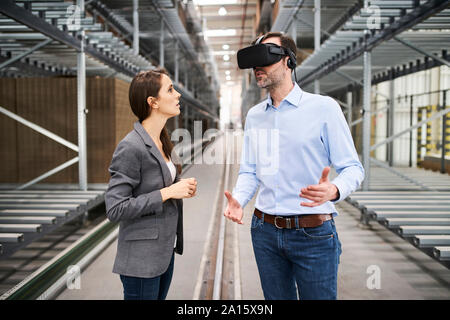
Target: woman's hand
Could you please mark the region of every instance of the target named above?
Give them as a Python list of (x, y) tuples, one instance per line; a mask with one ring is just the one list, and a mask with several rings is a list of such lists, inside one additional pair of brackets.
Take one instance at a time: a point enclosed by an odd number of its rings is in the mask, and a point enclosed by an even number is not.
[(196, 194), (197, 182), (195, 178), (189, 178), (185, 179), (181, 179), (177, 182), (168, 187), (161, 189), (161, 193), (163, 202), (171, 198), (177, 199), (190, 198), (195, 196)]

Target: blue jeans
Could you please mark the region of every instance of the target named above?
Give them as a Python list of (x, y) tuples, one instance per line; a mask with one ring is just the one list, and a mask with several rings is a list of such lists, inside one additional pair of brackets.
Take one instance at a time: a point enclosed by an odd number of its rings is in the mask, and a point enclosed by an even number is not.
[(152, 278), (143, 278), (121, 275), (120, 276), (123, 285), (124, 291), (124, 300), (165, 300), (167, 295), (172, 278), (173, 273), (174, 261), (174, 254), (168, 268), (166, 272), (159, 276)]
[(342, 251), (336, 230), (334, 220), (328, 220), (318, 227), (306, 228), (301, 228), (297, 225), (295, 229), (279, 229), (275, 226), (266, 222), (253, 215), (251, 229), (253, 247), (265, 300), (294, 300), (298, 299), (311, 300), (318, 300), (322, 299), (335, 300), (337, 296), (337, 277), (339, 258)]

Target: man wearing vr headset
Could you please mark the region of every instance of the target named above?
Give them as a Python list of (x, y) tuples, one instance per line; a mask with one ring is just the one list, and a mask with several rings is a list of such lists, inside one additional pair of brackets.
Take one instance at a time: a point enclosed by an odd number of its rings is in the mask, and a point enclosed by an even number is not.
[[(258, 87), (268, 89), (268, 98), (250, 109), (246, 117), (244, 139), (239, 175), (232, 195), (225, 191), (228, 203), (224, 216), (242, 225), (243, 209), (252, 198), (259, 186), (251, 228), (252, 242), (265, 299), (337, 299), (337, 275), (341, 246), (334, 223), (337, 214), (334, 204), (344, 199), (358, 188), (364, 177), (364, 170), (358, 158), (348, 126), (338, 104), (330, 97), (308, 93), (300, 89), (297, 83), (292, 81), (292, 72), (296, 66), (296, 45), (291, 38), (281, 33), (272, 32), (260, 37), (248, 47), (238, 51), (238, 62), (240, 69), (253, 68)], [(271, 172), (264, 170), (266, 164), (276, 158), (280, 160), (276, 169)], [(339, 175), (331, 182), (328, 178), (331, 164)], [(261, 134), (264, 130), (270, 132), (261, 139)], [(261, 150), (271, 150), (270, 155)], [(274, 140), (273, 133), (277, 136)]]

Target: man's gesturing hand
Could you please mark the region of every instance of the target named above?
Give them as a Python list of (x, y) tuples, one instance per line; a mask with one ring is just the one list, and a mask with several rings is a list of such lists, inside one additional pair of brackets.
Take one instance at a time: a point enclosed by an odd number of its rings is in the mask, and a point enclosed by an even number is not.
[(243, 216), (243, 210), (238, 201), (234, 198), (232, 196), (228, 191), (225, 191), (224, 193), (228, 201), (228, 204), (225, 211), (224, 216), (229, 219), (239, 224), (243, 224), (242, 220)]
[(301, 202), (301, 206), (313, 207), (318, 206), (330, 200), (336, 200), (339, 196), (339, 191), (335, 185), (331, 183), (328, 179), (328, 175), (330, 171), (330, 167), (325, 167), (322, 173), (322, 177), (320, 179), (318, 184), (314, 185), (310, 185), (305, 188), (302, 188), (299, 196), (313, 201), (314, 202)]

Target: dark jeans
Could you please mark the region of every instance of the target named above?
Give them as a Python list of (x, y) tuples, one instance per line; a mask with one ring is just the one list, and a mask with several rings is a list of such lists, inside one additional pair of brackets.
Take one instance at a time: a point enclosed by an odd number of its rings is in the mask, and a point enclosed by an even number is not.
[(321, 226), (309, 228), (279, 229), (253, 215), (251, 227), (252, 242), (265, 299), (270, 300), (282, 299), (289, 300), (303, 299), (308, 300), (312, 299), (317, 300), (322, 299), (335, 300), (337, 296), (337, 276), (341, 245), (336, 230), (334, 220), (325, 221)]
[(167, 295), (172, 278), (173, 273), (174, 259), (174, 254), (168, 268), (165, 273), (159, 276), (152, 278), (143, 278), (120, 275), (124, 290), (124, 300), (165, 300)]

